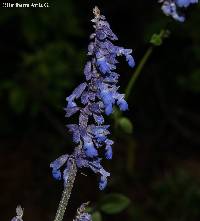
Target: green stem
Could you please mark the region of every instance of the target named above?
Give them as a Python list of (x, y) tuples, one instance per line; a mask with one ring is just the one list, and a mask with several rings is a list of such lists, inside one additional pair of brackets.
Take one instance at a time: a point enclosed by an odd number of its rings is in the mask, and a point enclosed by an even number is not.
[(129, 82), (127, 87), (125, 91), (126, 99), (127, 101), (129, 97), (132, 89), (135, 83), (141, 72), (143, 68), (153, 51), (153, 48), (155, 47), (151, 46), (150, 46), (144, 55), (136, 69), (130, 81)]
[(64, 214), (66, 210), (71, 193), (75, 179), (77, 172), (77, 167), (74, 159), (70, 159), (72, 160), (72, 164), (70, 170), (69, 169), (68, 179), (66, 184), (62, 193), (61, 200), (60, 200), (56, 215), (54, 219), (54, 221), (62, 221), (64, 216)]

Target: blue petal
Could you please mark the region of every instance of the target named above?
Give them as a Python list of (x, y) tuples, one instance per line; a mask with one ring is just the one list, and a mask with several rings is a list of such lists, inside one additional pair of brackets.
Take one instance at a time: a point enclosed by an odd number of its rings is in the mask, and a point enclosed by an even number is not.
[(63, 109), (67, 112), (66, 113), (65, 117), (70, 117), (78, 111), (79, 111), (80, 108), (76, 106), (76, 107), (69, 108), (65, 108)]
[(57, 180), (61, 180), (62, 174), (61, 176), (61, 171), (59, 170), (53, 169), (52, 172), (53, 177)]
[(162, 6), (161, 8), (164, 13), (168, 16), (171, 16), (176, 20), (180, 22), (184, 22), (185, 21), (185, 17), (178, 14), (177, 9), (177, 7), (175, 3), (173, 2), (171, 2), (165, 1)]
[(105, 106), (105, 113), (107, 116), (111, 114), (112, 114), (113, 110), (113, 108), (112, 104), (109, 104)]
[(126, 57), (127, 63), (128, 61), (129, 66), (133, 68), (135, 66), (135, 62), (132, 56), (131, 55), (127, 55)]
[(107, 185), (107, 177), (103, 176), (101, 176), (99, 184), (99, 189), (101, 190), (105, 189), (105, 188)]
[(176, 4), (180, 7), (188, 7), (190, 3), (190, 0), (176, 0)]
[(104, 82), (109, 83), (115, 83), (116, 84), (118, 82), (119, 74), (118, 74), (114, 72), (111, 72), (113, 73), (109, 73), (111, 74), (105, 78), (104, 81)]
[(87, 84), (85, 83), (81, 83), (77, 88), (76, 87), (72, 93), (73, 94), (75, 98), (79, 98), (87, 86)]
[(65, 163), (69, 157), (70, 156), (66, 154), (64, 155), (63, 155), (58, 158), (50, 164), (50, 166), (53, 170), (57, 170), (61, 168), (59, 167), (62, 167)]
[(176, 4), (180, 7), (185, 7), (185, 8), (189, 6), (189, 5), (194, 3), (198, 3), (198, 0), (176, 0)]
[(86, 80), (90, 80), (92, 75), (91, 70), (92, 66), (90, 61), (88, 61), (85, 66), (84, 71), (84, 75), (85, 73)]
[(100, 182), (99, 181), (99, 186), (100, 190), (102, 190), (106, 187), (107, 183), (107, 177), (110, 176), (110, 173), (109, 173), (102, 168), (99, 170), (99, 171), (101, 175)]
[(87, 141), (89, 142), (84, 141), (84, 149), (87, 156), (92, 158), (98, 156), (98, 153), (95, 147), (94, 146), (93, 142), (91, 141)]
[(121, 111), (125, 111), (128, 110), (128, 103), (123, 99), (121, 99), (117, 101), (117, 105), (118, 104)]
[(92, 221), (92, 216), (88, 213), (84, 213), (86, 212), (83, 213), (78, 215), (78, 218), (74, 219), (77, 221)]
[(109, 73), (111, 71), (111, 67), (106, 61), (105, 57), (102, 57), (97, 59), (97, 64), (99, 68), (100, 71), (104, 74)]
[(107, 137), (103, 135), (98, 135), (100, 136), (96, 136), (97, 141), (100, 142), (104, 142), (107, 138)]
[(73, 101), (75, 100), (72, 100), (68, 99), (67, 102), (68, 100), (67, 109), (70, 108), (76, 108), (77, 106), (77, 104)]
[(183, 16), (178, 15), (177, 13), (173, 13), (172, 16), (174, 19), (180, 22), (184, 22), (185, 21), (185, 17)]
[(113, 97), (113, 93), (111, 93), (108, 89), (104, 88), (103, 88), (100, 93), (100, 95), (103, 101), (105, 107), (105, 111), (106, 115), (110, 115), (113, 111), (113, 107), (112, 107), (115, 102), (115, 98)]
[(171, 10), (172, 12), (171, 7), (171, 5), (167, 2), (163, 4), (161, 8), (164, 13), (164, 14), (168, 16), (169, 15), (171, 15)]
[(112, 147), (110, 146), (106, 146), (106, 152), (105, 153), (106, 159), (110, 159), (108, 160), (112, 159), (112, 155), (113, 155), (112, 151)]

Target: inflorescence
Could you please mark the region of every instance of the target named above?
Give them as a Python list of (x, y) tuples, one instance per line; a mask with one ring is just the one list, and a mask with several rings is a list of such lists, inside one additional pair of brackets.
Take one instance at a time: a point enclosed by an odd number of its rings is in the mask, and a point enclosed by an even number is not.
[(186, 8), (191, 4), (198, 3), (198, 0), (159, 0), (161, 1), (158, 1), (162, 3), (162, 7), (161, 7), (163, 12), (168, 16), (172, 16), (173, 18), (174, 19), (178, 21), (183, 22), (185, 21), (185, 19), (184, 15), (181, 14), (180, 9), (181, 8)]
[[(107, 137), (110, 133), (108, 129), (110, 125), (105, 125), (104, 115), (110, 115), (113, 111), (113, 107), (116, 103), (122, 112), (128, 110), (128, 105), (124, 98), (125, 95), (118, 92), (119, 86), (117, 86), (119, 75), (115, 72), (118, 56), (124, 56), (130, 67), (134, 67), (135, 63), (133, 57), (131, 56), (132, 50), (116, 46), (111, 42), (119, 39), (117, 37), (112, 31), (109, 24), (106, 20), (105, 16), (101, 15), (99, 10), (96, 6), (93, 11), (95, 16), (92, 20), (95, 31), (90, 37), (91, 41), (88, 47), (88, 60), (84, 68), (85, 82), (81, 83), (66, 99), (67, 101), (67, 105), (65, 109), (67, 118), (68, 118), (75, 114), (78, 114), (78, 124), (70, 124), (66, 126), (72, 134), (73, 138), (73, 142), (77, 145), (74, 151), (71, 155), (63, 155), (50, 164), (54, 178), (59, 180), (63, 179), (65, 185), (67, 182), (72, 157), (74, 159), (78, 168), (84, 167), (89, 168), (94, 172), (100, 174), (100, 178), (99, 187), (101, 190), (105, 188), (107, 184), (107, 178), (111, 174), (104, 170), (101, 164), (101, 159), (100, 155), (104, 155), (107, 160), (112, 159), (112, 149), (113, 141)], [(63, 167), (63, 172), (60, 171)]]

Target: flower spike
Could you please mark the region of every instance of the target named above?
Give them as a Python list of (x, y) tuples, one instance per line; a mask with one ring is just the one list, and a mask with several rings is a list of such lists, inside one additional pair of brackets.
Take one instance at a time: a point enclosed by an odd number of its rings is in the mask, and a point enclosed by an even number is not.
[[(78, 114), (78, 124), (68, 124), (67, 127), (72, 134), (73, 138), (73, 141), (77, 146), (71, 156), (67, 155), (61, 156), (50, 165), (52, 169), (53, 176), (58, 180), (67, 177), (68, 170), (70, 167), (69, 159), (71, 158), (75, 159), (78, 168), (84, 167), (89, 168), (94, 172), (100, 174), (100, 178), (99, 187), (101, 190), (105, 188), (107, 184), (107, 178), (111, 174), (104, 170), (101, 164), (102, 157), (99, 156), (100, 152), (100, 149), (102, 149), (106, 159), (111, 160), (113, 154), (112, 149), (113, 141), (108, 138), (109, 133), (109, 125), (105, 125), (104, 114), (108, 115), (112, 114), (114, 105), (118, 105), (121, 111), (125, 111), (128, 110), (128, 105), (124, 98), (124, 94), (120, 94), (118, 90), (119, 89), (118, 82), (119, 76), (116, 72), (118, 62), (117, 58), (120, 56), (124, 56), (130, 67), (134, 67), (135, 63), (131, 54), (132, 50), (114, 45), (112, 42), (118, 40), (117, 36), (112, 31), (109, 24), (106, 20), (105, 16), (101, 15), (100, 11), (97, 6), (93, 10), (94, 17), (91, 21), (95, 30), (90, 37), (91, 41), (88, 47), (88, 60), (84, 68), (85, 82), (81, 83), (66, 99), (67, 101), (67, 105), (65, 109), (67, 118)], [(62, 173), (60, 169), (64, 167), (64, 173)]]

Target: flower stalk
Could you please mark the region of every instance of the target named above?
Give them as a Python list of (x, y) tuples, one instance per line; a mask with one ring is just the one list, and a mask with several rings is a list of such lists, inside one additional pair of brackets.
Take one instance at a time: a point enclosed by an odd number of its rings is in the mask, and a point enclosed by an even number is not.
[(136, 81), (141, 73), (143, 69), (143, 68), (150, 57), (153, 51), (154, 46), (150, 46), (147, 50), (143, 57), (142, 58), (135, 71), (131, 78), (125, 91), (125, 96), (127, 101), (129, 97), (132, 89)]
[(164, 39), (169, 37), (170, 33), (170, 31), (166, 29), (162, 29), (159, 34), (154, 34), (151, 38), (150, 42), (151, 44), (143, 56), (135, 70), (135, 71), (130, 80), (125, 90), (125, 97), (127, 101), (131, 93), (132, 89), (134, 86), (136, 81), (140, 75), (145, 65), (151, 56), (153, 52), (155, 47), (157, 46), (161, 46), (163, 42)]
[(72, 190), (74, 183), (77, 172), (77, 167), (74, 159), (71, 159), (72, 163), (70, 168), (69, 169), (68, 178), (67, 182), (64, 187), (64, 189), (62, 193), (61, 199), (59, 203), (59, 204), (54, 221), (62, 221), (65, 213)]

